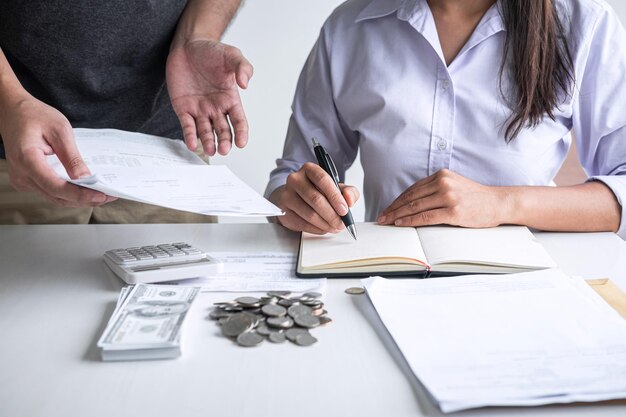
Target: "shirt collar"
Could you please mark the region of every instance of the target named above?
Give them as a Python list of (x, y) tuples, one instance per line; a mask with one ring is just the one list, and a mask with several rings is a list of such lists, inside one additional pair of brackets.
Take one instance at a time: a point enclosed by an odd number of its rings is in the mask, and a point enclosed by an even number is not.
[[(423, 27), (426, 19), (431, 14), (428, 6), (426, 0), (372, 0), (357, 16), (355, 21), (358, 22), (365, 20), (380, 18), (397, 12), (399, 19), (408, 21), (417, 27)], [(489, 9), (483, 18), (480, 25), (476, 29), (482, 32), (497, 32), (504, 29), (503, 21), (499, 11), (499, 3), (503, 0), (497, 0), (496, 4)]]
[(357, 16), (355, 21), (358, 22), (365, 20), (378, 18), (386, 16), (398, 11), (401, 6), (404, 2), (404, 0), (372, 0)]

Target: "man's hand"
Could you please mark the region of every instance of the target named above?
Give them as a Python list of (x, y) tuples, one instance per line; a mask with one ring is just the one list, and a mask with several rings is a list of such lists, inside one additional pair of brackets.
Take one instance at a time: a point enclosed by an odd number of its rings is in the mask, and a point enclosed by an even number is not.
[(226, 155), (232, 147), (233, 137), (231, 130), (231, 124), (234, 131), (234, 144), (241, 149), (246, 145), (248, 138), (248, 125), (237, 87), (246, 88), (253, 73), (253, 67), (237, 48), (216, 41), (201, 39), (177, 44), (173, 46), (168, 57), (166, 71), (168, 89), (172, 104), (182, 126), (185, 142), (190, 150), (195, 151), (197, 147), (197, 138), (201, 140), (205, 153), (213, 157), (217, 149), (220, 155)]
[(77, 186), (60, 179), (46, 161), (46, 156), (56, 154), (72, 179), (91, 175), (76, 146), (70, 122), (58, 111), (27, 94), (12, 103), (3, 103), (0, 131), (5, 149), (8, 166), (9, 179), (12, 186), (19, 191), (36, 191), (47, 200), (57, 205), (69, 207), (99, 206), (115, 199), (102, 193)]
[(298, 171), (290, 174), (287, 179), (286, 185), (278, 189), (270, 196), (270, 200), (285, 211), (286, 215), (277, 217), (278, 222), (290, 229), (296, 231), (304, 231), (315, 234), (336, 233), (345, 228), (340, 216), (347, 214), (348, 208), (353, 206), (359, 198), (359, 192), (355, 187), (340, 184), (341, 192), (340, 193), (331, 177), (318, 165), (308, 162)]
[(501, 218), (506, 200), (506, 196), (498, 191), (498, 187), (490, 187), (477, 183), (451, 171), (445, 169), (417, 182), (406, 190), (388, 207), (380, 214), (377, 220), (379, 224), (414, 227), (431, 225), (444, 224), (475, 228), (494, 227), (502, 223)]

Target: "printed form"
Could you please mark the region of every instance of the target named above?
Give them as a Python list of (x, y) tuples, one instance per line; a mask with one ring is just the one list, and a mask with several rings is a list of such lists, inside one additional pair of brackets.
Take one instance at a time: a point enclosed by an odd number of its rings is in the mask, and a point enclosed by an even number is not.
[(48, 162), (60, 177), (75, 184), (103, 192), (109, 195), (180, 210), (208, 215), (225, 216), (272, 216), (281, 215), (282, 211), (260, 195), (235, 175), (225, 166), (211, 166), (206, 164), (195, 154), (187, 149), (183, 142), (160, 137), (111, 129), (74, 129), (75, 136), (78, 148), (93, 176), (85, 179), (70, 180), (64, 168), (56, 156), (48, 156)]

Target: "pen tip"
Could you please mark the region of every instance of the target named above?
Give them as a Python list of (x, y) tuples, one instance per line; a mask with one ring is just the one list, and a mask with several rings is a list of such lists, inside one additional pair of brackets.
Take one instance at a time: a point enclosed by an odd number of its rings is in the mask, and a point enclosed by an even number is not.
[(347, 228), (347, 229), (354, 240), (357, 240), (356, 231), (356, 229), (354, 225), (349, 225)]
[(312, 141), (314, 147), (319, 145), (319, 143), (315, 137), (314, 138), (313, 136)]

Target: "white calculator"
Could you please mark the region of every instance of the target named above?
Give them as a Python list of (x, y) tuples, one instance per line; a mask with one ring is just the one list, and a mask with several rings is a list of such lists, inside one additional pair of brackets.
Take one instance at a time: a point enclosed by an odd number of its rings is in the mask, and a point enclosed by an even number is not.
[(108, 267), (118, 276), (126, 282), (130, 284), (164, 282), (199, 277), (221, 272), (223, 265), (218, 261), (197, 248), (185, 242), (179, 242), (136, 247), (123, 248), (110, 250), (104, 253), (104, 260)]

